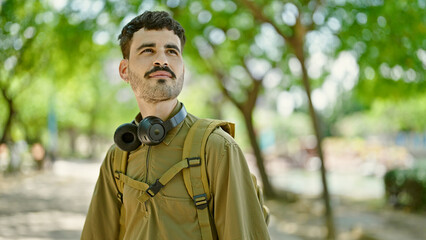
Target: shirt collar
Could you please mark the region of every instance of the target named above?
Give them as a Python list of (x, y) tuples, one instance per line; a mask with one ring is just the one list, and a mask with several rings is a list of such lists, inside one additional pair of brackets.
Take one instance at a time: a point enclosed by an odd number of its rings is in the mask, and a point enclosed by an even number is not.
[[(182, 122), (168, 132), (164, 140), (163, 141), (164, 144), (169, 145), (170, 143), (174, 138), (177, 134), (181, 128), (184, 122), (183, 120)], [(168, 120), (177, 114), (182, 107), (183, 105), (179, 100), (175, 107), (170, 114), (167, 119)], [(140, 112), (136, 115), (135, 120), (136, 125), (139, 125), (140, 121), (142, 121), (143, 118)]]

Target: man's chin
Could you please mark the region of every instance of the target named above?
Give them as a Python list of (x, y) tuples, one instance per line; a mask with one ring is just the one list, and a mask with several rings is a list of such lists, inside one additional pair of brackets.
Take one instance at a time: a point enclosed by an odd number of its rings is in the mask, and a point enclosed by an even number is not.
[(156, 99), (150, 98), (144, 98), (144, 101), (148, 103), (154, 104), (162, 102), (168, 101), (174, 98), (169, 97), (167, 98), (154, 98)]

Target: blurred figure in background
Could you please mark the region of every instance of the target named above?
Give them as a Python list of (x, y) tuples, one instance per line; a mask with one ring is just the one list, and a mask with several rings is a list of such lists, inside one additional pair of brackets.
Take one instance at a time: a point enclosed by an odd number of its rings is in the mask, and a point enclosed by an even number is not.
[(31, 154), (36, 164), (36, 169), (38, 170), (42, 170), (44, 166), (45, 160), (45, 150), (43, 146), (39, 143), (35, 143), (32, 147), (31, 150)]

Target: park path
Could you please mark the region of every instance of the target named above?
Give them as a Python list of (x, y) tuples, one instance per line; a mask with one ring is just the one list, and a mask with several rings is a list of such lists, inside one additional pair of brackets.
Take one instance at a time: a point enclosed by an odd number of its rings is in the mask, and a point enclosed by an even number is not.
[(42, 172), (35, 172), (22, 176), (13, 176), (2, 179), (0, 186), (0, 239), (20, 239), (25, 240), (48, 239), (79, 239), (84, 222), (85, 216), (97, 176), (100, 163), (77, 161), (57, 161), (53, 166), (51, 170), (46, 170)]
[[(52, 169), (25, 175), (0, 178), (0, 240), (46, 240), (50, 239), (63, 240), (79, 239), (95, 183), (99, 172), (100, 162), (74, 161), (67, 161), (59, 160), (53, 165)], [(283, 237), (288, 235), (272, 229), (271, 234), (275, 235), (274, 240), (283, 239)], [(284, 239), (299, 239), (289, 237)]]
[[(53, 165), (52, 169), (41, 172), (33, 172), (22, 175), (0, 178), (0, 240), (45, 240), (54, 239), (63, 240), (79, 239), (85, 216), (99, 171), (100, 162), (92, 162), (80, 160), (70, 161), (59, 160)], [(393, 211), (382, 207), (372, 209), (364, 204), (344, 200), (335, 196), (333, 201), (335, 216), (335, 221), (339, 230), (339, 239), (346, 240), (362, 239), (393, 240), (415, 240), (426, 239), (426, 216)], [(277, 201), (267, 201), (273, 215), (269, 228), (272, 240), (321, 239), (325, 232), (322, 219), (323, 213), (322, 201), (315, 199), (309, 199), (305, 198), (290, 204)]]

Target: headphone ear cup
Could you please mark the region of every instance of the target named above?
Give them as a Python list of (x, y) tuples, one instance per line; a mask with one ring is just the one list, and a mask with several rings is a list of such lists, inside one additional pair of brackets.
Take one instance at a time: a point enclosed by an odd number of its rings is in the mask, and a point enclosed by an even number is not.
[(165, 128), (164, 123), (160, 118), (152, 116), (150, 116), (145, 118), (139, 123), (138, 130), (138, 137), (141, 142), (145, 144), (150, 146), (159, 144), (163, 141), (167, 133), (166, 129)]
[(116, 144), (121, 150), (130, 152), (138, 148), (141, 144), (141, 143), (137, 136), (137, 131), (138, 127), (134, 124), (130, 123), (127, 123), (120, 125), (117, 129), (114, 134), (114, 141)]

